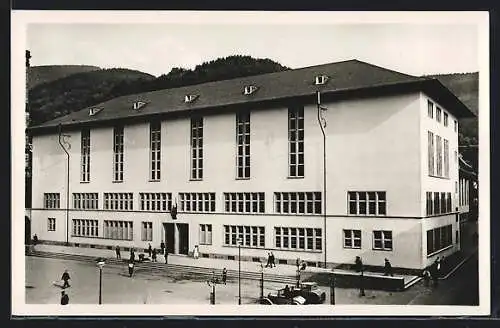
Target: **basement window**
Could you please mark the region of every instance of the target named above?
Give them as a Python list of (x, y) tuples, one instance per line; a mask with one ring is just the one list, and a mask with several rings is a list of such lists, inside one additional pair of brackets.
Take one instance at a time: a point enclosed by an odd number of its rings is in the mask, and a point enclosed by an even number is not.
[(141, 101), (136, 101), (135, 103), (134, 101), (133, 108), (134, 110), (138, 110), (145, 106), (146, 104), (145, 102)]
[(184, 100), (186, 103), (190, 103), (195, 101), (199, 96), (200, 95), (186, 95)]
[(319, 75), (315, 77), (315, 85), (322, 85), (326, 84), (326, 83), (328, 80), (328, 76), (324, 75)]
[(93, 116), (100, 112), (103, 109), (101, 108), (90, 108), (89, 111), (89, 116)]
[(244, 91), (244, 95), (249, 95), (257, 91), (258, 88), (256, 86), (252, 85), (248, 86), (245, 86)]

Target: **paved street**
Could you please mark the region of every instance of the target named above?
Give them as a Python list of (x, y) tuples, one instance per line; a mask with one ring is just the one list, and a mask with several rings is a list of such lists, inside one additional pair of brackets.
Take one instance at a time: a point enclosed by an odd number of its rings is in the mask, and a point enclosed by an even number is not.
[[(123, 266), (107, 265), (103, 271), (103, 304), (208, 304), (210, 288), (205, 281), (192, 275), (175, 274), (170, 276), (150, 273), (146, 271), (137, 271), (133, 278), (128, 277), (127, 268)], [(358, 297), (359, 289), (336, 288), (336, 304), (405, 304), (474, 305), (477, 300), (477, 273), (477, 256), (475, 256), (447, 280), (443, 281), (437, 289), (423, 286), (422, 281), (405, 292), (390, 292), (366, 290), (366, 297)], [(91, 263), (68, 260), (26, 257), (26, 302), (33, 304), (58, 304), (61, 289), (53, 285), (53, 281), (59, 280), (64, 269), (69, 269), (72, 287), (68, 289), (71, 304), (97, 304), (99, 275), (98, 269)], [(232, 279), (225, 285), (218, 285), (216, 293), (216, 304), (237, 304), (238, 288), (237, 280)], [(260, 293), (258, 280), (242, 280), (242, 304), (254, 303)], [(265, 282), (264, 295), (283, 287), (282, 284)], [(323, 288), (327, 296), (326, 304), (329, 304), (329, 288)]]

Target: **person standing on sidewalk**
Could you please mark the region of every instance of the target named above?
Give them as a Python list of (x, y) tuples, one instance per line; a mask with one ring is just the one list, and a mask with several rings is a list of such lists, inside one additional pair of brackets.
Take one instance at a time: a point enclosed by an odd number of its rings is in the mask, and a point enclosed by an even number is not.
[(384, 276), (393, 276), (392, 266), (388, 259), (386, 257), (385, 259), (384, 272)]
[(155, 247), (152, 251), (152, 262), (157, 262), (157, 252)]
[(271, 266), (271, 253), (268, 253), (268, 255), (267, 262), (265, 267), (267, 268)]
[(152, 247), (150, 243), (148, 245), (148, 255), (151, 259), (152, 253)]
[(133, 262), (135, 261), (135, 256), (134, 249), (132, 248), (130, 248), (130, 261)]
[(270, 253), (271, 261), (271, 268), (274, 267), (276, 267), (274, 254), (272, 252)]
[(38, 242), (38, 239), (37, 234), (34, 234), (33, 239), (33, 245), (36, 246)]
[(165, 264), (168, 264), (168, 251), (165, 249), (164, 255), (165, 259)]
[(69, 296), (64, 292), (66, 291), (62, 291), (61, 294), (61, 299), (60, 304), (63, 305), (68, 305), (69, 303)]
[(132, 277), (134, 270), (134, 262), (132, 261), (130, 261), (128, 265), (129, 278), (130, 277)]
[(116, 257), (117, 259), (121, 259), (121, 256), (120, 249), (119, 245), (117, 245), (115, 250), (116, 252)]
[(164, 241), (162, 240), (160, 245), (161, 251), (162, 256), (164, 253), (165, 255), (165, 247), (166, 249)]
[(199, 257), (199, 250), (198, 245), (195, 245), (193, 252), (193, 257), (194, 259), (198, 259)]
[(222, 281), (224, 284), (225, 285), (226, 285), (227, 275), (227, 270), (224, 266), (222, 273)]
[(65, 288), (70, 287), (69, 282), (70, 278), (69, 274), (67, 270), (65, 270), (62, 276), (61, 280), (65, 281), (64, 282), (63, 287), (61, 288)]

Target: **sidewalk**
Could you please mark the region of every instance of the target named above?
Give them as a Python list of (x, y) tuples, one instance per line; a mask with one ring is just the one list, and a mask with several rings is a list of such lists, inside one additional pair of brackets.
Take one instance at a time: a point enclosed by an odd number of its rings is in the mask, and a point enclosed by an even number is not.
[[(196, 259), (184, 255), (168, 254), (168, 265), (178, 265), (195, 267), (210, 268), (217, 270), (224, 268), (228, 270), (238, 271), (239, 262), (236, 260), (229, 260), (209, 258), (200, 258)], [(35, 247), (36, 251), (77, 255), (89, 256), (97, 258), (116, 258), (114, 250), (87, 248), (71, 247), (56, 245), (39, 244)], [(307, 267), (306, 270), (301, 272), (301, 276), (305, 278), (315, 276), (318, 274), (328, 274), (333, 272), (337, 275), (348, 276), (357, 276), (360, 274), (349, 270), (334, 269), (336, 270), (314, 267)], [(272, 268), (263, 268), (265, 274), (278, 275), (292, 277), (296, 277), (296, 265), (279, 264)], [(413, 275), (401, 275), (395, 274), (394, 277), (384, 277), (382, 273), (376, 272), (365, 271), (364, 276), (369, 277), (388, 279), (404, 279), (404, 284), (414, 281), (417, 277)], [(261, 267), (260, 263), (245, 261), (241, 261), (241, 272), (260, 273)], [(130, 257), (130, 252), (122, 252), (122, 259), (126, 260)], [(158, 255), (157, 258), (158, 263), (165, 263), (164, 255)], [(136, 252), (136, 259), (140, 253)]]

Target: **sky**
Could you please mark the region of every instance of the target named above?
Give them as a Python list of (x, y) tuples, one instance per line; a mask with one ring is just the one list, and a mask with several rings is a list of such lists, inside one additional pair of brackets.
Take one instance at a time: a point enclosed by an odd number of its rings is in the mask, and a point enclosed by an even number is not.
[(79, 23), (33, 23), (27, 25), (27, 47), (32, 53), (31, 65), (90, 65), (106, 68), (120, 67), (142, 71), (157, 76), (168, 73), (173, 67), (193, 68), (203, 62), (232, 55), (248, 55), (258, 58), (269, 58), (291, 68), (297, 68), (351, 59), (356, 59), (412, 75), (466, 72), (478, 72), (478, 31), (475, 25), (457, 24), (294, 24), (219, 24), (215, 23), (183, 24), (175, 23), (171, 24)]

